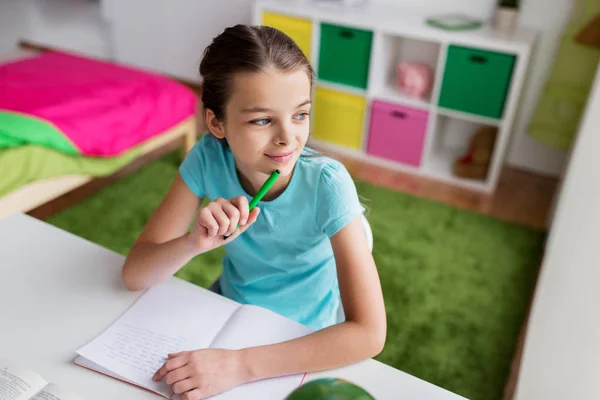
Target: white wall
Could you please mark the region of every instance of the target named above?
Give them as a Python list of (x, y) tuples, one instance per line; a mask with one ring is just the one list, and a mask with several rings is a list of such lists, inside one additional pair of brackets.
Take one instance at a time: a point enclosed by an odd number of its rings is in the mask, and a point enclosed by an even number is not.
[[(197, 66), (203, 48), (226, 26), (236, 23), (250, 22), (250, 5), (253, 0), (222, 0), (209, 3), (201, 0), (178, 0), (172, 3), (161, 0), (100, 0), (105, 7), (104, 13), (114, 21), (118, 19), (130, 22), (112, 25), (119, 27), (110, 40), (105, 37), (105, 26), (99, 16), (99, 11), (93, 0), (0, 0), (0, 51), (21, 36), (55, 45), (62, 44), (66, 47), (93, 55), (113, 55), (118, 59), (161, 71), (169, 70), (189, 80), (197, 80)], [(520, 23), (542, 30), (539, 45), (533, 58), (529, 77), (525, 87), (521, 109), (516, 122), (512, 141), (507, 156), (508, 163), (520, 168), (551, 175), (558, 175), (563, 168), (567, 152), (549, 148), (531, 139), (526, 133), (528, 123), (550, 67), (559, 36), (569, 16), (572, 0), (553, 0), (550, 8), (548, 0), (524, 0), (520, 16)], [(484, 19), (490, 19), (497, 0), (370, 0), (374, 2), (392, 3), (410, 7), (425, 8), (432, 13), (463, 12)], [(192, 40), (195, 51), (189, 51), (190, 43), (182, 47), (181, 42)], [(34, 4), (33, 11), (23, 12), (24, 4)], [(177, 23), (172, 23), (172, 16), (177, 16)], [(33, 21), (25, 24), (16, 21)], [(140, 9), (147, 14), (142, 17)]]
[[(112, 47), (117, 60), (131, 64), (174, 75), (192, 82), (199, 82), (198, 68), (204, 48), (209, 45), (213, 38), (230, 25), (251, 22), (251, 8), (252, 0), (221, 0), (217, 1), (195, 0), (179, 0), (175, 1), (155, 0), (102, 0), (105, 17), (112, 22)], [(141, 8), (145, 10), (144, 17), (140, 12)]]
[(103, 58), (110, 58), (111, 54), (109, 43), (108, 27), (101, 16), (98, 0), (21, 0), (25, 3), (29, 3), (30, 28), (25, 36), (26, 39), (54, 47), (65, 48), (69, 50), (83, 53), (87, 55)]
[(15, 49), (18, 38), (24, 35), (30, 29), (29, 16), (29, 11), (26, 3), (21, 0), (0, 0), (0, 53), (7, 53)]
[[(566, 151), (549, 148), (537, 142), (527, 135), (526, 129), (547, 74), (552, 63), (553, 55), (557, 47), (559, 36), (568, 20), (573, 0), (523, 0), (520, 12), (520, 24), (541, 30), (541, 34), (536, 53), (532, 59), (531, 70), (525, 87), (520, 113), (517, 118), (511, 144), (508, 152), (507, 159), (508, 164), (537, 173), (552, 175), (558, 175), (564, 167), (567, 155)], [(374, 2), (398, 4), (409, 7), (417, 7), (429, 10), (433, 13), (460, 12), (484, 19), (491, 19), (497, 0), (370, 0)]]
[(48, 46), (52, 46), (103, 58), (110, 58), (110, 50), (107, 32), (107, 27), (101, 17), (97, 0), (0, 0), (0, 51), (5, 53), (16, 48), (17, 42), (21, 39), (27, 39)]
[(548, 242), (547, 249), (529, 323), (516, 397), (517, 400), (562, 400), (566, 399), (589, 400), (600, 400), (600, 311), (600, 259), (598, 249), (600, 234), (600, 161), (598, 154), (600, 143), (600, 68), (581, 129), (569, 163)]

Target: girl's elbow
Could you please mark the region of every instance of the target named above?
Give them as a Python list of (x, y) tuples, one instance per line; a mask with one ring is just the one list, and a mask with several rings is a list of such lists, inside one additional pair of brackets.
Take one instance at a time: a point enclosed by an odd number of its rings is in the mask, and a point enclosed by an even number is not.
[(365, 353), (364, 355), (369, 359), (378, 355), (383, 351), (387, 337), (387, 324), (385, 321), (382, 323), (378, 323), (374, 321), (370, 321), (370, 323), (365, 322), (362, 326), (363, 334), (363, 338), (362, 340), (363, 344), (362, 348)]
[(126, 289), (130, 291), (137, 291), (142, 290), (147, 288), (135, 276), (131, 273), (131, 269), (127, 267), (126, 263), (121, 270), (121, 279)]
[(379, 332), (373, 335), (372, 344), (372, 353), (371, 357), (374, 357), (378, 355), (383, 351), (386, 341), (386, 331), (384, 330), (381, 332)]
[(370, 345), (371, 343), (370, 350), (370, 357), (374, 357), (380, 354), (383, 350), (386, 342), (387, 334), (387, 328), (386, 324), (381, 324), (383, 325), (371, 327), (370, 332)]

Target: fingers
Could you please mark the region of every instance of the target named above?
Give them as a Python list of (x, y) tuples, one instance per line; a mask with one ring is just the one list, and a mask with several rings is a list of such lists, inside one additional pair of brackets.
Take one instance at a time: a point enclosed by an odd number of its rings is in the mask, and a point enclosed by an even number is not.
[(195, 389), (188, 392), (182, 394), (181, 396), (183, 400), (199, 400), (203, 398), (202, 395), (202, 393), (199, 389)]
[(243, 196), (241, 196), (234, 198), (231, 202), (239, 211), (239, 224), (244, 226), (247, 222), (249, 217), (249, 204), (247, 198)]
[(237, 227), (240, 220), (240, 212), (236, 206), (229, 202), (225, 202), (222, 207), (229, 220), (229, 223), (226, 230), (222, 233), (225, 235), (230, 235)]
[(238, 230), (238, 225), (243, 226), (255, 222), (258, 211), (254, 213), (254, 220), (251, 220), (251, 215), (247, 198), (242, 195), (231, 200), (219, 198), (209, 204), (199, 211), (198, 223), (207, 230), (207, 236), (228, 236)]
[(183, 380), (176, 383), (172, 385), (172, 389), (174, 393), (179, 394), (185, 393), (190, 391), (196, 388), (196, 385), (193, 380), (188, 378), (188, 379)]
[(244, 224), (241, 228), (241, 232), (245, 231), (249, 227), (256, 221), (260, 212), (260, 208), (256, 207), (249, 214), (249, 216), (246, 224)]
[(227, 241), (231, 241), (238, 237), (240, 235), (245, 231), (256, 221), (258, 216), (260, 212), (260, 208), (254, 208), (249, 214), (248, 220), (246, 224), (245, 225), (241, 225), (239, 229), (237, 229), (233, 235), (227, 238)]
[(217, 199), (215, 202), (211, 202), (206, 206), (211, 212), (216, 221), (217, 221), (218, 227), (216, 235), (223, 236), (228, 230), (230, 225), (230, 221), (228, 216), (223, 208), (226, 205), (225, 200), (221, 199)]
[(165, 375), (164, 380), (167, 384), (172, 385), (191, 377), (191, 372), (189, 368), (184, 365), (184, 366), (170, 371)]
[(155, 381), (159, 381), (163, 379), (169, 372), (175, 369), (180, 368), (186, 365), (188, 360), (187, 355), (183, 354), (183, 355), (171, 358), (168, 359), (159, 370), (157, 370), (152, 378)]
[(201, 209), (198, 216), (198, 224), (206, 229), (208, 236), (216, 236), (219, 229), (219, 225), (216, 219), (213, 214), (212, 210), (207, 207)]

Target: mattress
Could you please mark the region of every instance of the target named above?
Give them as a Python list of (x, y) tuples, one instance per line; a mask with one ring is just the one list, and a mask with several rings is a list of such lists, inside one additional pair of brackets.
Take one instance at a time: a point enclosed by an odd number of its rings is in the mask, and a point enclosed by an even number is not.
[(40, 53), (26, 50), (20, 50), (7, 54), (0, 54), (0, 197), (30, 182), (68, 175), (82, 175), (96, 177), (109, 175), (126, 165), (141, 153), (143, 144), (194, 115), (198, 100), (194, 93), (178, 83), (158, 75), (108, 63), (59, 52)]
[(14, 60), (6, 60), (0, 63), (0, 149), (17, 147), (25, 145), (37, 145), (54, 149), (68, 155), (80, 155), (92, 157), (113, 157), (121, 154), (195, 114), (198, 100), (194, 92), (182, 84), (161, 75), (108, 62), (56, 51), (49, 51)]

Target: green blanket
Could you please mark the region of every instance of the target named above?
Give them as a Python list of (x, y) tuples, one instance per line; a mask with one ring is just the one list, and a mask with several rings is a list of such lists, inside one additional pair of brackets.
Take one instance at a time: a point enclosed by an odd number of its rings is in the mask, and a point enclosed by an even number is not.
[(0, 149), (17, 147), (30, 144), (38, 144), (49, 148), (53, 148), (66, 154), (76, 155), (80, 154), (77, 148), (52, 124), (46, 121), (30, 116), (10, 111), (0, 110)]
[(104, 158), (85, 157), (78, 155), (69, 155), (46, 147), (34, 145), (11, 147), (0, 150), (0, 197), (23, 185), (34, 181), (61, 176), (79, 174), (97, 177), (107, 176), (123, 167), (134, 159), (140, 151), (139, 148), (134, 148), (118, 157)]

